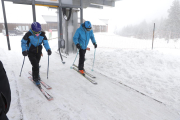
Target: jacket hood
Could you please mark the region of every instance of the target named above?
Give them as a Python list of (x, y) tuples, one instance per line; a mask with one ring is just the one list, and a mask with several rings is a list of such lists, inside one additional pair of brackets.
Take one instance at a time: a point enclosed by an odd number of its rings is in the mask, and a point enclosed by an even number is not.
[(92, 30), (88, 31), (87, 31), (84, 25), (84, 23), (82, 23), (80, 27), (80, 29), (84, 30), (86, 32), (90, 32)]
[(80, 28), (86, 32), (90, 32), (86, 30), (84, 26), (84, 23), (82, 23), (80, 27)]
[(86, 29), (84, 27), (84, 23), (82, 23), (80, 27), (81, 29), (86, 31)]

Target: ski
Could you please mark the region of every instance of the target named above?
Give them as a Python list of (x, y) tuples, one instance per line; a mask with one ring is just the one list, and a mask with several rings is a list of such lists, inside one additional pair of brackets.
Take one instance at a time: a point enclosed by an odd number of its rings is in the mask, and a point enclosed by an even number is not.
[(53, 99), (53, 97), (44, 90), (41, 86), (37, 86), (33, 80), (32, 77), (28, 77), (28, 79), (32, 81), (35, 85), (37, 87), (38, 87), (41, 92), (46, 98), (48, 101), (54, 100)]
[(88, 77), (84, 74), (80, 73), (77, 68), (73, 67), (72, 66), (73, 69), (83, 76), (89, 81), (93, 84), (95, 84), (96, 86), (97, 82), (92, 79)]
[[(45, 81), (40, 80), (38, 81), (47, 89), (51, 89), (53, 88), (44, 82)], [(31, 80), (32, 78), (32, 72), (31, 71), (27, 72), (31, 75)]]
[[(86, 71), (83, 72), (92, 78), (97, 78), (95, 76), (91, 74)], [(72, 65), (75, 66), (77, 69), (78, 67), (78, 66), (74, 64)]]

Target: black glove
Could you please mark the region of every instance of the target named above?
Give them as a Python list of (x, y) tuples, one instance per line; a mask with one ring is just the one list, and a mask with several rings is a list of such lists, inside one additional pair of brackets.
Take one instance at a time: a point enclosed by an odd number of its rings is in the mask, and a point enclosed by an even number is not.
[(52, 53), (50, 49), (47, 51), (49, 56), (50, 55), (52, 54)]
[(80, 45), (78, 44), (76, 44), (76, 46), (79, 50), (80, 49)]
[(97, 48), (97, 44), (95, 42), (94, 44), (93, 42), (94, 48)]
[(28, 54), (28, 52), (26, 51), (24, 51), (22, 52), (23, 56), (27, 56)]

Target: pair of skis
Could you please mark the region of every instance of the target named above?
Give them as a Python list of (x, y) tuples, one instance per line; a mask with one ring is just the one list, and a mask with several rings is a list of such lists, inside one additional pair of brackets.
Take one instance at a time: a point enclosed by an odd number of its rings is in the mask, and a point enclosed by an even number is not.
[(93, 79), (90, 78), (97, 78), (95, 76), (85, 71), (84, 70), (84, 74), (80, 73), (78, 69), (78, 66), (74, 64), (73, 63), (73, 67), (72, 68), (84, 77), (93, 84), (96, 85), (98, 83)]
[(28, 79), (32, 81), (39, 89), (46, 98), (46, 99), (50, 101), (53, 100), (53, 97), (42, 88), (41, 85), (43, 85), (46, 89), (50, 90), (48, 89), (52, 89), (49, 85), (44, 82), (45, 81), (40, 80), (38, 81), (42, 84), (38, 86), (37, 86), (33, 80), (32, 77), (32, 72), (30, 71), (28, 72), (31, 76), (28, 77)]

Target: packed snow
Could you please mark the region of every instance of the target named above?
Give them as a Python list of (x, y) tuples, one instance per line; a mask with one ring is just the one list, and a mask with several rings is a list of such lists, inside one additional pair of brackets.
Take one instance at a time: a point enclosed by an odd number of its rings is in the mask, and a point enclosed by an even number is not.
[[(89, 46), (91, 50), (86, 52), (85, 70), (91, 73), (97, 77), (95, 80), (98, 84), (94, 85), (87, 80), (75, 71), (70, 68), (77, 54), (70, 53), (67, 58), (63, 57), (63, 59), (66, 63), (62, 64), (59, 54), (57, 54), (57, 39), (50, 40), (49, 43), (53, 53), (50, 57), (49, 76), (47, 80), (47, 69), (48, 57), (44, 48), (40, 64), (41, 65), (40, 72), (41, 78), (53, 88), (50, 90), (45, 90), (55, 98), (49, 102), (28, 78), (28, 71), (31, 71), (31, 65), (27, 56), (25, 59), (25, 63), (20, 77), (20, 72), (24, 57), (22, 56), (21, 45), (22, 36), (10, 36), (11, 51), (8, 50), (6, 37), (0, 34), (0, 59), (3, 63), (10, 83), (12, 99), (11, 103), (10, 110), (7, 114), (10, 120), (90, 120), (180, 120), (180, 49), (180, 42), (172, 40), (168, 42), (163, 39), (154, 39), (154, 47), (152, 50), (152, 40), (142, 40), (134, 38), (127, 38), (106, 33), (95, 33), (95, 37), (98, 47), (96, 50), (95, 57), (94, 72), (91, 71), (94, 57), (94, 49), (90, 40)], [(57, 33), (53, 32), (53, 37), (57, 37)], [(78, 57), (75, 63), (78, 64)]]

